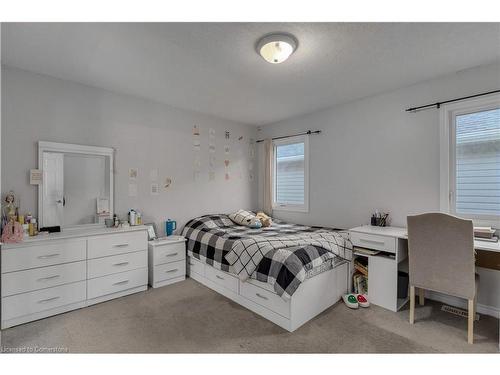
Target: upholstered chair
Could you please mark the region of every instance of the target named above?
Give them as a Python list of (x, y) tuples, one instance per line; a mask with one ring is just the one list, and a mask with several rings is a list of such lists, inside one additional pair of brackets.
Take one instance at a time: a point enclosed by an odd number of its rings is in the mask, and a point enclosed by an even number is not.
[(410, 294), (410, 324), (414, 324), (415, 298), (415, 288), (418, 288), (420, 305), (424, 305), (424, 291), (429, 290), (438, 292), (468, 300), (468, 342), (473, 344), (473, 327), (476, 310), (477, 293), (479, 279), (475, 272), (475, 259), (473, 229), (473, 224), (471, 220), (466, 220), (442, 213), (426, 213), (407, 217), (408, 236)]

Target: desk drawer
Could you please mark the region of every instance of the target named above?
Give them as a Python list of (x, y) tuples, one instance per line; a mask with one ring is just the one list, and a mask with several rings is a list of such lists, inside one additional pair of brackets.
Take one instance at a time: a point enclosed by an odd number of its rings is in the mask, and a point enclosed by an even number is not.
[(128, 271), (135, 269), (147, 267), (147, 251), (140, 251), (131, 253), (123, 254), (101, 258), (88, 260), (88, 277), (89, 279), (113, 274)]
[(120, 292), (125, 290), (147, 285), (148, 272), (146, 268), (139, 269), (92, 279), (87, 281), (87, 298), (91, 299), (110, 294)]
[(88, 241), (88, 258), (90, 259), (127, 253), (136, 251), (147, 250), (148, 243), (147, 240), (147, 235), (146, 231), (133, 232), (112, 234), (89, 238)]
[(188, 257), (187, 264), (189, 273), (194, 272), (198, 274), (198, 275), (205, 276), (205, 264), (198, 260), (192, 257)]
[(396, 249), (396, 239), (393, 237), (382, 236), (355, 232), (350, 232), (351, 240), (354, 246), (383, 251), (393, 253), (395, 253)]
[(86, 280), (86, 262), (83, 261), (64, 264), (8, 273), (2, 276), (2, 296), (6, 296), (38, 290), (65, 284)]
[(276, 294), (264, 289), (246, 282), (242, 282), (240, 286), (240, 295), (262, 306), (287, 318), (289, 318), (290, 314), (290, 300), (287, 301), (282, 298)]
[(41, 290), (2, 298), (2, 320), (7, 320), (67, 305), (74, 303), (81, 302), (86, 299), (86, 285), (85, 281), (69, 284)]
[(154, 283), (159, 282), (179, 277), (185, 277), (186, 266), (186, 262), (183, 260), (175, 262), (159, 265), (154, 267)]
[(238, 288), (239, 283), (239, 279), (235, 276), (231, 275), (230, 274), (216, 269), (208, 265), (205, 269), (205, 277), (217, 284), (222, 286), (238, 294), (239, 286)]
[(2, 273), (17, 271), (60, 264), (84, 260), (86, 259), (86, 239), (81, 240), (68, 240), (48, 241), (37, 245), (1, 250), (2, 262)]
[(184, 260), (186, 257), (186, 246), (184, 242), (179, 243), (155, 246), (154, 251), (154, 265), (158, 265), (163, 264)]

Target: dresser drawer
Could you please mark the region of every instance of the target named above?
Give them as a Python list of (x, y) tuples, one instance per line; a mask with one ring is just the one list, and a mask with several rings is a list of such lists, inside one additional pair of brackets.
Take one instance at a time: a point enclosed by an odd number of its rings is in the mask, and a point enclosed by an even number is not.
[(187, 261), (188, 273), (194, 272), (198, 274), (198, 275), (205, 276), (205, 264), (198, 260), (192, 257), (188, 257)]
[(154, 251), (154, 265), (157, 265), (174, 262), (186, 259), (186, 247), (185, 243), (181, 242), (182, 243), (177, 243), (159, 246), (155, 246)]
[(2, 275), (2, 296), (6, 296), (38, 290), (65, 284), (86, 280), (86, 261), (80, 261), (66, 264), (45, 267), (9, 273)]
[(147, 267), (147, 251), (140, 251), (131, 253), (123, 254), (101, 258), (93, 259), (88, 260), (87, 267), (88, 265), (87, 273), (89, 279), (104, 276), (135, 269)]
[(247, 282), (242, 282), (240, 286), (240, 295), (262, 306), (287, 318), (291, 317), (290, 316), (290, 301), (285, 300), (276, 294)]
[(2, 265), (2, 273), (10, 272), (29, 269), (84, 260), (86, 259), (86, 239), (70, 240), (48, 241), (37, 245), (7, 249), (1, 249)]
[(143, 250), (147, 250), (147, 235), (146, 231), (137, 231), (137, 232), (109, 234), (104, 236), (92, 237), (88, 239), (88, 257), (89, 259), (120, 254)]
[(148, 275), (147, 268), (143, 268), (111, 275), (92, 279), (87, 281), (87, 298), (91, 299), (110, 294), (123, 291), (129, 289), (147, 285), (147, 281)]
[(186, 262), (183, 260), (175, 262), (159, 265), (154, 267), (154, 283), (159, 282), (175, 278), (181, 277), (185, 277), (186, 267)]
[(69, 284), (50, 288), (32, 292), (20, 294), (2, 298), (2, 319), (3, 321), (63, 306), (79, 302), (85, 301), (86, 297), (86, 285), (85, 281)]
[(350, 232), (351, 240), (354, 246), (383, 251), (388, 252), (395, 253), (396, 249), (396, 239), (393, 237), (375, 235), (371, 234), (367, 234), (355, 232)]
[(205, 269), (205, 277), (213, 282), (226, 288), (238, 294), (239, 286), (238, 288), (239, 283), (239, 279), (235, 276), (231, 275), (230, 274), (216, 269), (208, 265)]

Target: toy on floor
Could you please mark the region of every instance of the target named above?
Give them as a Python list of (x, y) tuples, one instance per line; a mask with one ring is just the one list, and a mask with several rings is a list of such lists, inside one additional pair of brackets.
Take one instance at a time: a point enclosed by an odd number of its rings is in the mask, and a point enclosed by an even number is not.
[(354, 309), (357, 309), (359, 306), (359, 302), (358, 304), (357, 298), (355, 294), (347, 294), (343, 296), (343, 300), (347, 307)]

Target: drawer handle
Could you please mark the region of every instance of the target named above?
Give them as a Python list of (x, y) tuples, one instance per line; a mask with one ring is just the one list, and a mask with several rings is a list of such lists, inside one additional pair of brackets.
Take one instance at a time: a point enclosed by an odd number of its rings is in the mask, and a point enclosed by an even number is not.
[(220, 276), (221, 275), (216, 275), (217, 278), (221, 280), (224, 280), (224, 277)]
[(61, 276), (59, 275), (52, 275), (54, 276), (42, 277), (44, 278), (40, 278), (36, 281), (46, 281), (58, 278)]
[(59, 256), (60, 254), (58, 253), (54, 253), (56, 254), (51, 254), (38, 256), (38, 259), (47, 259)]
[(119, 244), (112, 246), (116, 248), (121, 248), (129, 246), (129, 244), (127, 243), (123, 243), (125, 244)]
[(381, 245), (385, 245), (385, 242), (383, 241), (379, 241), (366, 239), (360, 238), (360, 241), (363, 242), (376, 244)]
[(176, 272), (180, 269), (177, 268), (176, 269), (168, 270), (167, 269), (166, 273), (171, 273)]
[(129, 262), (119, 262), (121, 263), (116, 263), (112, 265), (114, 266), (124, 266), (129, 264)]
[(170, 257), (178, 255), (178, 252), (170, 254), (166, 254), (166, 257)]
[(262, 295), (258, 293), (256, 293), (256, 296), (262, 299), (267, 300), (268, 300), (268, 297)]
[(41, 304), (50, 302), (56, 300), (60, 298), (60, 296), (55, 296), (57, 297), (54, 297), (42, 300), (39, 300), (38, 303), (42, 303)]
[(122, 280), (124, 281), (120, 281), (113, 284), (114, 285), (123, 285), (129, 283), (129, 280)]

